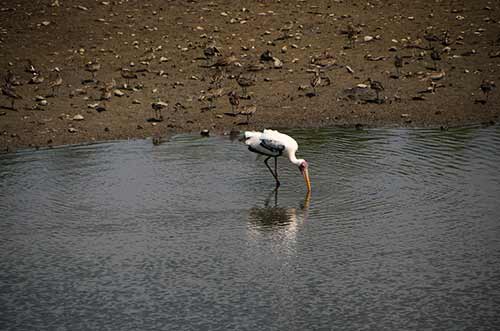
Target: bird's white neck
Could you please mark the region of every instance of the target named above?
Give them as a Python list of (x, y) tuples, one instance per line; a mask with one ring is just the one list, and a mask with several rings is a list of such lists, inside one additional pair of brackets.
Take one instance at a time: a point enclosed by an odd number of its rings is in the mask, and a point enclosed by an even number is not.
[(297, 166), (298, 166), (305, 160), (301, 159), (297, 159), (295, 155), (295, 152), (293, 152), (289, 154), (289, 158), (290, 162), (296, 165)]

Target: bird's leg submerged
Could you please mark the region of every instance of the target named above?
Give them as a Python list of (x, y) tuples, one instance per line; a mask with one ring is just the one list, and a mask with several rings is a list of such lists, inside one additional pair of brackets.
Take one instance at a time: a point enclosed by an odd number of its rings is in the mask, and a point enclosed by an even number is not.
[(275, 172), (273, 172), (272, 168), (269, 166), (268, 161), (272, 156), (270, 156), (266, 158), (264, 162), (271, 173), (275, 179), (276, 181), (276, 187), (279, 187), (280, 185), (280, 183), (278, 179), (277, 168), (277, 157), (275, 157)]

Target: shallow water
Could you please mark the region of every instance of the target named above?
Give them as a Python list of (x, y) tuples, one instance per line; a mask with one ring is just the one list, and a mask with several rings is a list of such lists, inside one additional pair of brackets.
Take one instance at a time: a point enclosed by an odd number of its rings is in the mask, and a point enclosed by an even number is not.
[(202, 138), (184, 134), (156, 147), (149, 141), (128, 141), (14, 154), (0, 155), (0, 329), (33, 330), (161, 330), (204, 330), (215, 329), (270, 330), (342, 329), (347, 330), (496, 329), (500, 324), (500, 127), (449, 130), (349, 130), (289, 131), (300, 143), (300, 155), (309, 161), (314, 194), (308, 199), (300, 172), (285, 160), (279, 162), (282, 187), (274, 193), (273, 180), (262, 161), (240, 144), (225, 137)]

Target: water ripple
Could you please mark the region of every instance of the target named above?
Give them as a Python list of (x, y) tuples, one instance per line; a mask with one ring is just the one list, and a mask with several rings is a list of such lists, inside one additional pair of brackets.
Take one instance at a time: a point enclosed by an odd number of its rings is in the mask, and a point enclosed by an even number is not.
[(485, 128), (465, 128), (446, 131), (381, 129), (367, 130), (290, 130), (300, 145), (299, 156), (309, 160), (313, 191), (308, 197), (299, 170), (285, 160), (278, 161), (282, 186), (275, 192), (274, 181), (260, 158), (249, 152), (243, 144), (221, 137), (202, 138), (194, 135), (179, 135), (159, 146), (141, 140), (0, 155), (0, 281), (2, 288), (0, 319), (7, 329), (241, 329), (398, 329), (487, 329), (499, 324), (496, 302), (500, 301), (497, 279), (500, 260), (499, 198), (500, 194), (500, 126)]

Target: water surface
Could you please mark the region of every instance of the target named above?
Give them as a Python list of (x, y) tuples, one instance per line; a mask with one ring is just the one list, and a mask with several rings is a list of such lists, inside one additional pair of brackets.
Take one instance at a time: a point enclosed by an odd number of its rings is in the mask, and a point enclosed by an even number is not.
[(279, 163), (282, 186), (277, 193), (262, 159), (246, 150), (245, 145), (224, 137), (203, 138), (184, 134), (156, 147), (149, 141), (129, 141), (0, 155), (0, 329), (33, 330), (209, 330), (213, 329), (270, 330), (340, 329), (345, 330), (498, 329), (500, 317), (500, 127), (449, 130), (299, 130), (289, 131), (300, 143), (300, 155), (309, 161), (314, 194), (308, 199), (300, 171), (283, 159)]

